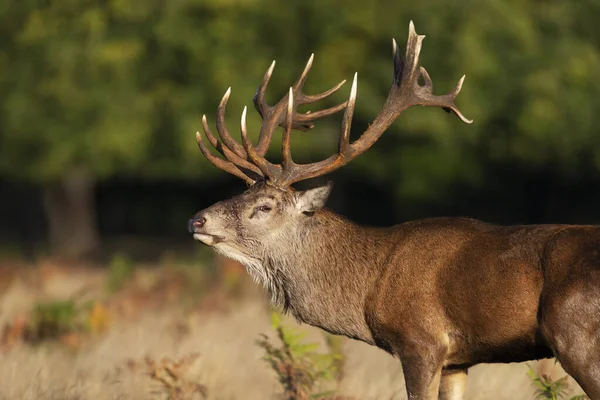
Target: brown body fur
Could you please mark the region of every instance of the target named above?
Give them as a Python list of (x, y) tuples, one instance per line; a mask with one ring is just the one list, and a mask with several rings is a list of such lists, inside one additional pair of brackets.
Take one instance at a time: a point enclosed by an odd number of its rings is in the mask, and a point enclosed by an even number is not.
[(362, 229), (327, 211), (319, 212), (319, 229), (310, 233), (319, 237), (318, 246), (322, 251), (307, 253), (318, 256), (308, 260), (300, 258), (298, 262), (310, 267), (288, 277), (287, 297), (296, 301), (285, 306), (300, 320), (320, 326), (334, 333), (347, 335), (378, 346), (394, 354), (402, 352), (401, 347), (418, 347), (422, 341), (426, 347), (443, 343), (444, 368), (465, 368), (481, 362), (515, 362), (552, 357), (552, 352), (540, 326), (544, 312), (541, 301), (553, 302), (552, 287), (580, 287), (590, 280), (600, 278), (600, 228), (588, 226), (544, 225), (501, 227), (470, 219), (454, 218), (425, 219), (384, 229)]
[[(327, 221), (321, 225), (323, 231), (317, 233), (325, 251), (309, 263), (315, 273), (304, 283), (295, 276), (293, 287), (308, 284), (312, 293), (290, 309), (300, 320), (323, 327), (334, 333), (345, 334), (378, 346), (399, 357), (410, 368), (408, 360), (428, 355), (447, 370), (464, 370), (477, 363), (517, 362), (550, 357), (561, 347), (554, 337), (557, 332), (573, 329), (587, 320), (586, 336), (598, 341), (600, 314), (600, 228), (588, 226), (547, 225), (500, 227), (469, 219), (451, 218), (430, 219), (407, 223), (387, 229), (367, 231), (361, 239), (360, 230), (351, 224), (340, 224), (337, 216), (324, 212), (320, 217)], [(568, 298), (574, 294), (583, 297), (583, 288), (597, 297), (587, 297), (589, 313), (581, 314), (581, 305)], [(363, 314), (367, 330), (347, 314)], [(568, 352), (572, 339), (566, 338), (562, 349)], [(293, 299), (303, 299), (296, 294), (302, 290), (292, 290)], [(338, 312), (341, 304), (344, 311), (342, 315)]]

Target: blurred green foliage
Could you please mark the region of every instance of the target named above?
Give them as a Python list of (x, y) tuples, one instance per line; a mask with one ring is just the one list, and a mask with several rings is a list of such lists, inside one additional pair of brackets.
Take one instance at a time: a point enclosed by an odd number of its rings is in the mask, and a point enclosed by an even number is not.
[(33, 312), (32, 324), (36, 339), (42, 340), (48, 338), (54, 339), (64, 334), (74, 331), (78, 323), (79, 310), (73, 300), (66, 300), (62, 301), (55, 301), (37, 304)]
[(271, 324), (276, 333), (281, 344), (277, 346), (272, 343), (268, 336), (264, 335), (257, 341), (257, 345), (264, 350), (265, 354), (263, 358), (277, 375), (282, 389), (281, 398), (287, 400), (334, 399), (335, 390), (322, 391), (322, 386), (329, 381), (340, 380), (343, 374), (344, 358), (341, 347), (341, 338), (325, 334), (327, 349), (325, 353), (318, 353), (319, 343), (305, 343), (306, 333), (284, 325), (280, 314), (273, 312), (271, 316)]
[[(229, 86), (233, 87), (228, 113), (229, 130), (236, 132), (242, 107), (248, 104), (272, 59), (278, 60), (267, 98), (273, 103), (296, 78), (312, 51), (317, 55), (306, 91), (316, 93), (359, 71), (359, 94), (352, 137), (356, 137), (377, 114), (391, 85), (391, 37), (405, 44), (409, 19), (414, 20), (418, 34), (427, 34), (420, 61), (431, 73), (438, 95), (450, 90), (464, 72), (468, 76), (457, 104), (475, 123), (469, 127), (439, 110), (410, 110), (385, 134), (380, 143), (346, 169), (373, 179), (390, 181), (397, 196), (408, 199), (428, 199), (457, 182), (475, 186), (485, 184), (484, 164), (491, 162), (518, 162), (538, 169), (550, 164), (565, 172), (575, 168), (583, 153), (600, 169), (600, 137), (595, 128), (600, 121), (600, 0), (528, 0), (433, 0), (425, 2), (376, 1), (174, 0), (115, 0), (0, 1), (0, 173), (15, 178), (47, 183), (75, 168), (86, 167), (99, 179), (120, 175), (142, 179), (203, 179), (222, 173), (205, 161), (195, 146), (194, 132), (200, 128), (201, 115), (206, 112), (212, 125), (218, 101)], [(298, 133), (293, 137), (296, 160), (313, 161), (335, 150), (339, 118), (319, 122), (314, 133)], [(257, 113), (250, 113), (249, 126), (255, 136), (259, 122)], [(349, 87), (326, 102), (333, 104), (345, 98)], [(278, 145), (274, 142), (271, 156), (278, 159)]]
[(585, 394), (581, 394), (570, 397), (569, 398), (567, 393), (569, 388), (569, 376), (567, 375), (555, 380), (545, 375), (539, 376), (531, 366), (529, 366), (528, 375), (532, 384), (536, 388), (535, 396), (536, 400), (543, 400), (547, 399), (552, 400), (566, 399), (573, 400), (585, 400), (589, 399)]
[(14, 334), (19, 335), (21, 339), (32, 344), (40, 344), (44, 342), (60, 340), (64, 343), (76, 347), (80, 344), (80, 336), (84, 334), (97, 333), (104, 331), (110, 323), (110, 315), (102, 304), (93, 300), (78, 302), (74, 299), (68, 299), (60, 300), (56, 299), (42, 302), (36, 304), (25, 321), (24, 325), (15, 324), (12, 328)]
[(119, 253), (113, 256), (109, 265), (106, 285), (107, 289), (110, 293), (118, 292), (128, 280), (132, 277), (135, 272), (135, 262), (125, 254)]

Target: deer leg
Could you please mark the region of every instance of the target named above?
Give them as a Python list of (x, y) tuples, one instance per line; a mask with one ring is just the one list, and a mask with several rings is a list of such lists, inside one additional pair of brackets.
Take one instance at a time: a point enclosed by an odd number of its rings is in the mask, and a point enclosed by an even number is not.
[(600, 329), (600, 289), (600, 282), (592, 280), (589, 286), (583, 286), (565, 285), (544, 298), (542, 305), (541, 326), (543, 334), (557, 358), (566, 372), (573, 377), (591, 399), (600, 399), (600, 337), (598, 333)]
[(468, 369), (455, 369), (451, 370), (442, 370), (439, 391), (439, 400), (463, 400), (465, 391), (466, 391), (467, 377)]
[(567, 355), (558, 358), (563, 367), (577, 382), (588, 396), (591, 399), (600, 399), (600, 358), (597, 356), (600, 349), (597, 348), (588, 350), (595, 353), (593, 363), (580, 363), (577, 357), (571, 358)]
[(408, 397), (409, 400), (437, 400), (440, 386), (440, 382), (442, 373), (443, 359), (440, 355), (432, 352), (423, 352), (420, 354), (400, 354)]
[(573, 325), (566, 328), (569, 332), (570, 338), (565, 341), (564, 336), (559, 335), (554, 351), (564, 370), (575, 379), (590, 399), (600, 399), (600, 338), (596, 332), (595, 335), (585, 335), (578, 327)]

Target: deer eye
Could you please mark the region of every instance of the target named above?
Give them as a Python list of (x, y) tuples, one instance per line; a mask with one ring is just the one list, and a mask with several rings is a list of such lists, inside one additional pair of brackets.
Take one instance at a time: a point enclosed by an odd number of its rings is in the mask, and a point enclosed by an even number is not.
[(267, 212), (271, 211), (272, 207), (267, 205), (262, 205), (257, 208), (257, 210), (263, 212)]

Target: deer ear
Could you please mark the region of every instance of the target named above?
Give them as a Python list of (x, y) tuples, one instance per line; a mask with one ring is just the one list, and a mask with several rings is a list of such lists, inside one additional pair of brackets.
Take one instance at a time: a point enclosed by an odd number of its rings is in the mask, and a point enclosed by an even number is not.
[(329, 181), (326, 185), (304, 191), (298, 192), (296, 194), (296, 206), (301, 213), (310, 214), (324, 207), (331, 192), (333, 187), (333, 182)]

